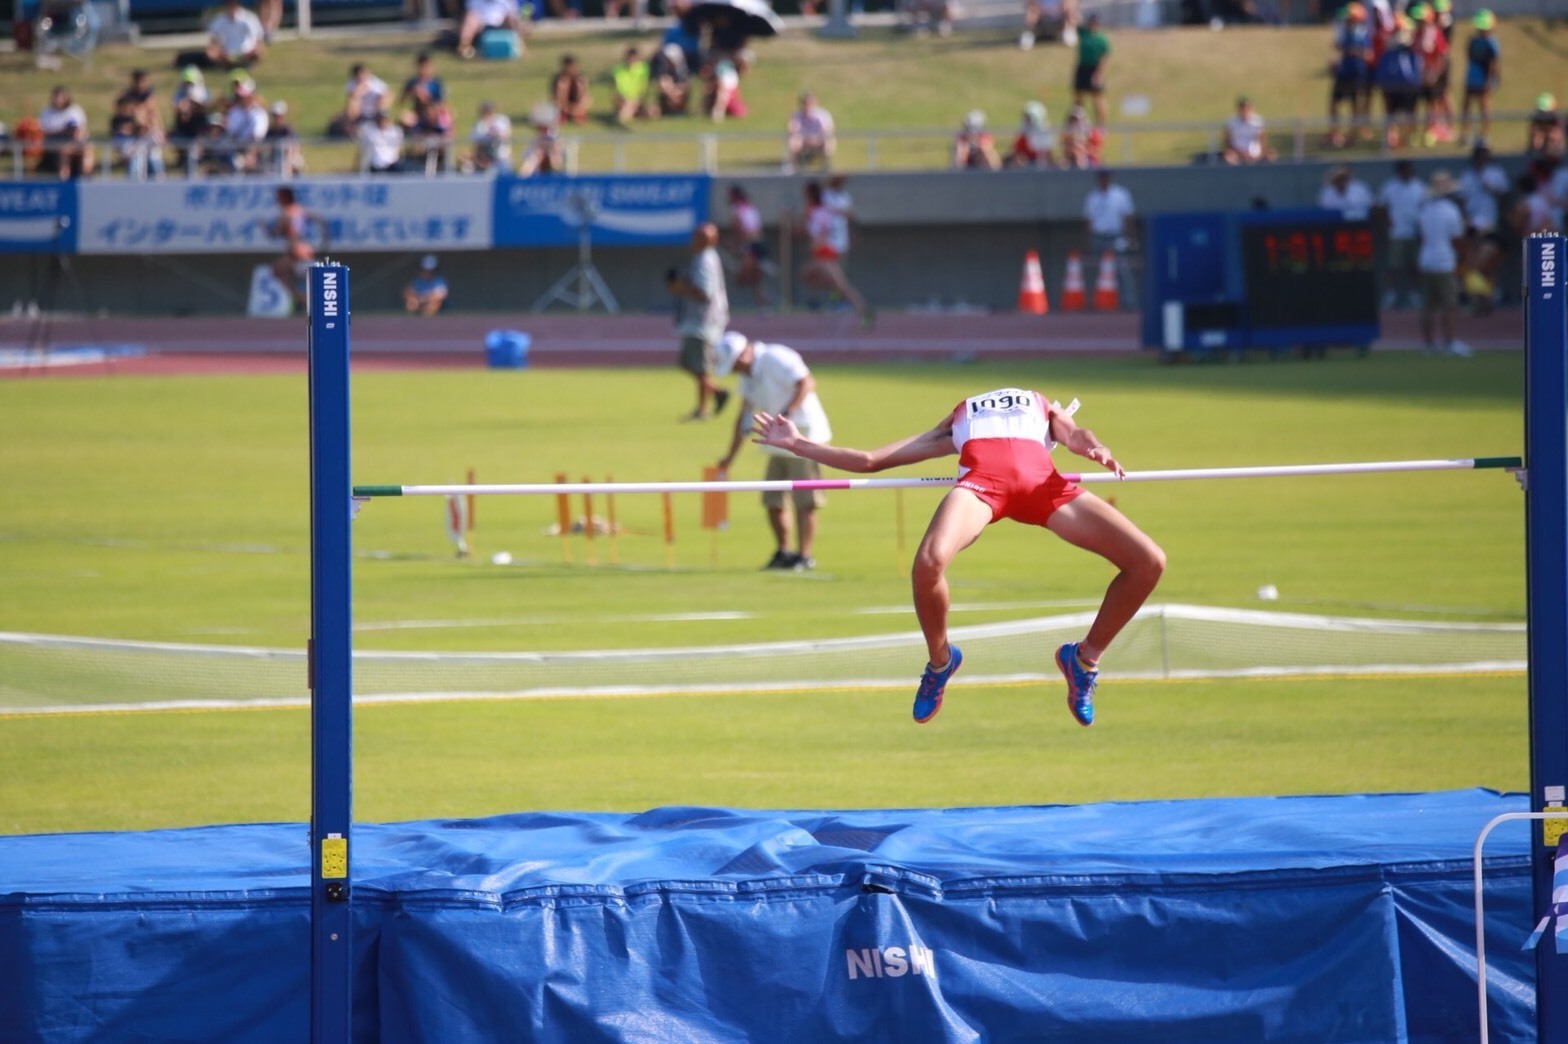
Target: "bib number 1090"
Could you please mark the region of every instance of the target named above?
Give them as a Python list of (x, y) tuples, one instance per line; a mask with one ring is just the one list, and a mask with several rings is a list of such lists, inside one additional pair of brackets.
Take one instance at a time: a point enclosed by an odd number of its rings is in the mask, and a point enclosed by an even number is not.
[(986, 411), (1005, 412), (1022, 411), (1033, 406), (1032, 396), (1022, 392), (1012, 391), (1010, 392), (998, 392), (976, 397), (969, 400), (969, 413), (974, 414)]

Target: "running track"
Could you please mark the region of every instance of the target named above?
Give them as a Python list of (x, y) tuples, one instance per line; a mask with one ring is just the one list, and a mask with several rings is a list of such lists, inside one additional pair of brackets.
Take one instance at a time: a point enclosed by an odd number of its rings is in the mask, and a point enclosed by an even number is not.
[[(1012, 314), (884, 314), (872, 330), (863, 330), (850, 314), (736, 315), (734, 327), (754, 337), (788, 344), (816, 363), (909, 360), (997, 359), (1015, 355), (1071, 355), (1140, 352), (1138, 317), (1128, 314), (1072, 313), (1040, 317)], [(351, 335), (356, 366), (375, 369), (484, 368), (483, 342), (490, 329), (505, 328), (527, 331), (532, 339), (528, 366), (541, 368), (673, 366), (677, 344), (667, 315), (457, 315), (423, 319), (391, 315), (356, 316)], [(93, 345), (139, 345), (146, 354), (80, 365), (0, 366), (0, 376), (238, 373), (302, 373), (306, 340), (303, 320), (267, 320), (236, 317), (60, 319), (48, 324), (46, 342), (36, 320), (0, 319), (0, 352), (47, 344), (54, 350)], [(1517, 350), (1523, 343), (1523, 314), (1509, 309), (1484, 319), (1460, 318), (1459, 336), (1478, 350)], [(1380, 350), (1411, 350), (1421, 343), (1414, 313), (1386, 313)]]

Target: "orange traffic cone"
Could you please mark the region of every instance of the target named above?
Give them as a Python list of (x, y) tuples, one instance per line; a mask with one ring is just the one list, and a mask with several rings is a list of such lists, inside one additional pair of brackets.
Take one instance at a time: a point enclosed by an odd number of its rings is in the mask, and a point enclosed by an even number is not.
[(1086, 307), (1086, 291), (1080, 254), (1074, 251), (1069, 253), (1068, 257), (1061, 301), (1061, 308), (1065, 311), (1079, 311)]
[(1102, 252), (1094, 294), (1093, 305), (1096, 310), (1118, 310), (1120, 306), (1116, 274), (1116, 256), (1112, 250)]
[(1049, 312), (1049, 308), (1038, 251), (1030, 249), (1026, 254), (1016, 309), (1023, 314), (1043, 315)]

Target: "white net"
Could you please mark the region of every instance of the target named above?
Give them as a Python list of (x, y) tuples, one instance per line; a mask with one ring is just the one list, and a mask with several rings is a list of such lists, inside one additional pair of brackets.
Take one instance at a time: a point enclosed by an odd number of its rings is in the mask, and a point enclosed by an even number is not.
[[(717, 693), (907, 687), (925, 659), (924, 643), (916, 631), (874, 636), (740, 645), (553, 653), (357, 652), (354, 658), (355, 702)], [(1139, 679), (1254, 677), (1311, 674), (1523, 671), (1527, 654), (1524, 624), (1369, 619), (1175, 605), (1145, 607), (1122, 633), (1104, 664), (1104, 678)], [(248, 705), (304, 705), (308, 700), (304, 651), (0, 633), (0, 711), (38, 713), (56, 711)], [(965, 684), (1008, 683), (1057, 678), (1050, 656), (1059, 643), (1080, 639), (1092, 614), (1071, 614), (953, 628), (951, 639), (965, 650)]]

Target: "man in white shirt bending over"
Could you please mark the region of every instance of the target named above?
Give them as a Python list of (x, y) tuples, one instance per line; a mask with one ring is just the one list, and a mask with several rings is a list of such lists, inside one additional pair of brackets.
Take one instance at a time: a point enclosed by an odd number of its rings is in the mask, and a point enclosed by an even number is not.
[(1374, 203), (1373, 195), (1369, 187), (1361, 180), (1354, 178), (1350, 167), (1342, 164), (1331, 169), (1319, 194), (1318, 206), (1323, 209), (1337, 211), (1345, 221), (1366, 220), (1369, 216)]
[[(799, 353), (785, 346), (754, 341), (731, 330), (723, 335), (715, 352), (714, 376), (725, 377), (732, 371), (740, 373), (739, 393), (743, 401), (728, 450), (718, 463), (721, 474), (727, 473), (751, 429), (753, 411), (788, 417), (802, 435), (821, 445), (831, 442), (832, 434), (827, 415), (817, 394), (815, 381)], [(762, 493), (762, 499), (776, 543), (776, 550), (764, 568), (801, 571), (814, 569), (813, 544), (817, 529), (816, 510), (825, 503), (820, 489)], [(821, 479), (819, 463), (764, 444), (761, 448), (768, 457), (765, 481), (796, 481)], [(787, 505), (793, 509), (795, 550), (791, 552)]]
[(787, 127), (787, 171), (792, 173), (808, 163), (819, 162), (825, 170), (830, 168), (836, 145), (835, 125), (831, 114), (816, 102), (814, 95), (808, 91), (799, 95), (799, 108), (790, 116)]
[(1273, 161), (1276, 157), (1274, 151), (1267, 146), (1265, 123), (1262, 116), (1254, 108), (1249, 98), (1244, 96), (1237, 99), (1236, 112), (1225, 124), (1225, 136), (1222, 158), (1225, 163), (1231, 165), (1247, 165)]

